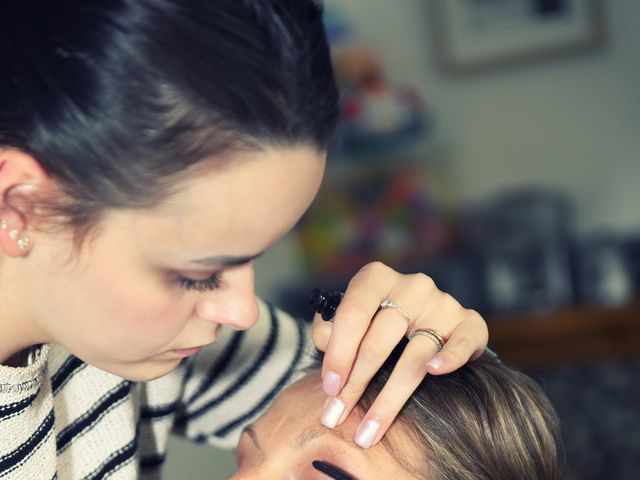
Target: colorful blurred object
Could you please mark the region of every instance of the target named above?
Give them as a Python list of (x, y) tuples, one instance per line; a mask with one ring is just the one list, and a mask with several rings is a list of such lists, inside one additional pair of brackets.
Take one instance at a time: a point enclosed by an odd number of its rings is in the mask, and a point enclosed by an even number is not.
[(321, 191), (314, 205), (301, 222), (297, 231), (307, 265), (312, 273), (327, 277), (339, 278), (351, 274), (369, 261), (379, 260), (398, 267), (413, 265), (432, 255), (443, 252), (449, 244), (449, 233), (446, 220), (433, 192), (438, 190), (437, 180), (415, 166), (411, 165), (403, 168), (380, 168), (357, 172), (336, 182), (330, 183)]
[(425, 105), (415, 89), (398, 85), (389, 79), (380, 57), (370, 45), (364, 44), (357, 39), (346, 18), (339, 10), (328, 8), (325, 18), (332, 49), (333, 62), (338, 83), (343, 93), (342, 119), (339, 137), (341, 141), (340, 145), (347, 153), (354, 154), (366, 153), (383, 149), (391, 151), (427, 133), (431, 117)]
[(396, 149), (424, 132), (427, 117), (420, 100), (415, 91), (411, 89), (392, 86), (383, 83), (379, 83), (345, 92), (343, 102), (341, 134), (342, 146), (348, 153), (358, 153), (382, 149)]

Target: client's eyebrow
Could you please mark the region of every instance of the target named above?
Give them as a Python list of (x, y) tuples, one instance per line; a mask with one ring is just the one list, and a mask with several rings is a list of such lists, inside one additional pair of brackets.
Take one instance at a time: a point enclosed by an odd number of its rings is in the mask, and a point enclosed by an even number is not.
[(301, 447), (307, 443), (315, 439), (325, 435), (328, 435), (338, 440), (354, 450), (360, 452), (360, 450), (353, 446), (353, 442), (347, 439), (342, 431), (338, 430), (328, 429), (324, 427), (308, 427), (298, 436), (298, 445)]
[[(349, 448), (358, 453), (359, 455), (364, 456), (363, 450), (360, 449), (354, 446), (352, 442), (346, 439), (342, 431), (334, 430), (330, 430), (323, 427), (322, 428), (314, 427), (308, 427), (298, 436), (297, 443), (297, 447), (302, 447), (311, 441), (324, 435), (328, 435), (338, 440)], [(247, 433), (258, 450), (262, 453), (263, 451), (253, 425), (251, 424), (243, 428), (241, 434)]]
[[(325, 435), (328, 435), (346, 445), (351, 452), (361, 456), (365, 456), (362, 450), (353, 446), (353, 443), (345, 438), (343, 432), (334, 430), (329, 430), (325, 428), (309, 427), (302, 431), (297, 440), (297, 446), (302, 447), (308, 442)], [(246, 433), (250, 438), (252, 442), (260, 453), (264, 454), (255, 430), (252, 424), (247, 426), (242, 430), (241, 434)], [(354, 480), (359, 480), (351, 474), (347, 474)]]
[(245, 256), (227, 256), (223, 255), (217, 256), (212, 256), (194, 260), (190, 261), (193, 263), (203, 265), (231, 266), (237, 266), (249, 263), (257, 258), (265, 252), (261, 252), (255, 255)]

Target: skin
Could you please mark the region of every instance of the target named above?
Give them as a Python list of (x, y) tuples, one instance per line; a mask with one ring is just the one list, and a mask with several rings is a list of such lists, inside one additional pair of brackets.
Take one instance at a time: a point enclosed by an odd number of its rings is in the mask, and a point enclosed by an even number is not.
[[(203, 173), (182, 183), (180, 189), (152, 209), (107, 211), (94, 234), (70, 263), (72, 240), (70, 232), (51, 232), (42, 228), (41, 219), (32, 212), (35, 198), (58, 193), (58, 186), (31, 156), (11, 148), (0, 149), (0, 219), (8, 222), (8, 228), (0, 231), (0, 331), (4, 332), (0, 345), (0, 365), (20, 365), (24, 350), (41, 343), (59, 343), (87, 363), (129, 379), (143, 382), (172, 372), (184, 356), (174, 350), (209, 345), (217, 340), (220, 328), (248, 329), (256, 322), (257, 314), (251, 259), (261, 253), (292, 228), (316, 195), (325, 167), (325, 154), (301, 144), (294, 147), (265, 147), (258, 152), (240, 152), (227, 167)], [(350, 281), (333, 322), (324, 322), (317, 314), (311, 330), (315, 345), (325, 353), (322, 369), (323, 391), (328, 397), (325, 408), (332, 406), (333, 416), (322, 414), (323, 421), (330, 429), (345, 422), (368, 383), (402, 337), (425, 327), (439, 331), (446, 343), (438, 354), (433, 342), (422, 336), (416, 337), (405, 350), (389, 380), (354, 433), (356, 442), (365, 449), (378, 443), (404, 404), (427, 374), (446, 374), (483, 353), (488, 341), (488, 329), (482, 317), (437, 288), (432, 279), (422, 273), (404, 275), (376, 261), (363, 267)], [(203, 281), (216, 272), (221, 278), (216, 290), (187, 291), (179, 287), (184, 278)], [(401, 306), (408, 318), (391, 308), (378, 311), (381, 302), (387, 298)], [(19, 249), (19, 241), (27, 236), (31, 240), (26, 249)], [(364, 430), (376, 433), (364, 442), (359, 434)], [(207, 263), (193, 260), (216, 257)]]
[(332, 477), (315, 469), (311, 462), (318, 460), (336, 467), (353, 479), (377, 479), (414, 480), (419, 479), (401, 464), (409, 461), (414, 465), (423, 465), (423, 455), (398, 424), (394, 424), (386, 435), (394, 450), (402, 451), (402, 459), (396, 459), (382, 443), (364, 451), (351, 441), (363, 415), (358, 409), (354, 410), (340, 426), (333, 430), (320, 425), (317, 419), (322, 407), (322, 379), (317, 371), (305, 377), (284, 392), (260, 418), (243, 432), (236, 450), (238, 472), (229, 480), (280, 479), (328, 480)]
[[(164, 375), (173, 370), (183, 358), (171, 351), (214, 343), (222, 326), (243, 330), (255, 325), (258, 313), (255, 295), (252, 263), (233, 266), (196, 264), (192, 260), (215, 256), (254, 256), (264, 251), (295, 224), (315, 196), (323, 174), (325, 156), (308, 148), (301, 147), (242, 154), (247, 157), (228, 168), (188, 181), (179, 192), (154, 209), (142, 211), (111, 211), (102, 222), (98, 233), (72, 262), (67, 261), (72, 246), (70, 236), (31, 232), (33, 248), (26, 257), (3, 256), (0, 268), (0, 303), (3, 307), (0, 319), (0, 331), (15, 333), (8, 339), (4, 335), (0, 353), (0, 360), (5, 360), (17, 351), (34, 344), (54, 342), (62, 345), (83, 360), (109, 372), (134, 380), (147, 380)], [(222, 272), (220, 288), (209, 292), (185, 291), (176, 282), (180, 275), (201, 281), (217, 271)], [(46, 187), (47, 177), (39, 177), (39, 188)]]

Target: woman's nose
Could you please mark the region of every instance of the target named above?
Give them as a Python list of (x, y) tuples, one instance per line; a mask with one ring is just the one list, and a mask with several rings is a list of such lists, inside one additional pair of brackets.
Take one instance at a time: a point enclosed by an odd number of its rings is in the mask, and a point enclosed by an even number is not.
[(254, 274), (253, 263), (226, 269), (222, 275), (220, 288), (202, 296), (195, 307), (195, 314), (200, 318), (221, 324), (227, 325), (236, 330), (245, 330), (251, 328), (258, 319), (259, 311), (254, 289)]

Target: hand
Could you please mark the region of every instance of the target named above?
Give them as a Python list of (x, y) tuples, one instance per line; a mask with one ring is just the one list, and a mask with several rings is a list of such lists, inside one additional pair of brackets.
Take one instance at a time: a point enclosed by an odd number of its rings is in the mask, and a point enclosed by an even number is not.
[[(418, 335), (408, 343), (387, 383), (364, 417), (356, 434), (356, 443), (366, 448), (377, 443), (388, 429), (402, 407), (427, 374), (437, 375), (452, 372), (484, 352), (488, 339), (488, 327), (478, 312), (464, 308), (452, 296), (439, 290), (431, 278), (423, 274), (402, 275), (378, 261), (364, 266), (351, 280), (332, 322), (323, 321), (318, 313), (314, 316), (312, 335), (316, 347), (325, 352), (322, 369), (324, 391), (329, 395), (322, 418), (322, 423), (331, 428), (342, 422), (356, 405), (371, 379), (403, 337), (419, 329), (433, 329), (445, 339), (444, 348), (438, 353), (437, 341), (427, 336)], [(380, 304), (387, 298), (400, 308), (380, 308)]]

